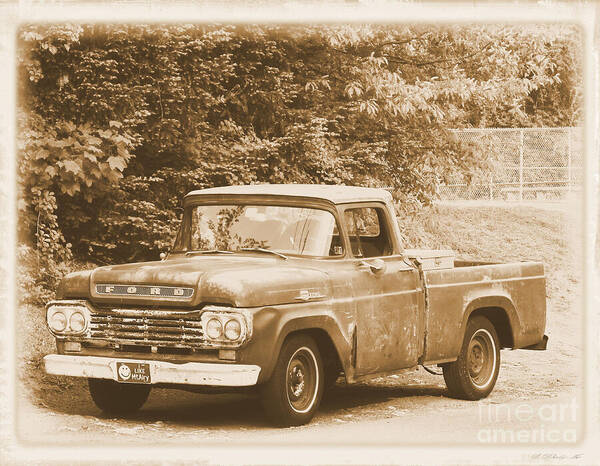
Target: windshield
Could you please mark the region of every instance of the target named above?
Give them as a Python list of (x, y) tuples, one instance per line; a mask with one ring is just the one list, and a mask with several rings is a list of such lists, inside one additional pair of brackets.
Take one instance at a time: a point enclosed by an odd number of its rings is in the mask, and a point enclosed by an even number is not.
[(186, 210), (186, 216), (174, 247), (174, 252), (203, 251), (213, 252), (232, 251), (239, 251), (245, 248), (260, 248), (288, 254), (315, 256), (326, 256), (343, 254), (334, 216), (328, 211), (311, 208), (263, 205), (196, 205)]

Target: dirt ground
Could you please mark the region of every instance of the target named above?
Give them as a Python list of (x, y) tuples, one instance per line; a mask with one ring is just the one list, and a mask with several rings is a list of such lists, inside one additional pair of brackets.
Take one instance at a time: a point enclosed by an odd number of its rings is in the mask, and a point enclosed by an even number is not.
[(52, 340), (42, 333), (43, 311), (29, 307), (20, 311), (32, 317), (32, 322), (20, 324), (18, 336), (20, 350), (19, 369), (20, 385), (16, 415), (17, 434), (20, 441), (32, 447), (47, 445), (183, 445), (206, 446), (226, 444), (281, 445), (291, 444), (314, 445), (431, 445), (524, 443), (519, 435), (535, 444), (569, 444), (581, 439), (584, 416), (580, 395), (582, 367), (582, 310), (581, 293), (580, 209), (565, 205), (543, 208), (528, 206), (513, 207), (457, 206), (441, 205), (419, 219), (419, 227), (406, 235), (422, 237), (422, 246), (454, 248), (458, 256), (508, 260), (539, 259), (546, 263), (549, 347), (547, 351), (503, 351), (500, 375), (495, 389), (488, 398), (474, 403), (448, 398), (442, 376), (430, 375), (421, 369), (350, 386), (340, 381), (323, 402), (320, 411), (309, 425), (278, 430), (267, 425), (254, 395), (202, 395), (162, 389), (154, 389), (147, 403), (139, 413), (126, 419), (106, 417), (93, 405), (83, 380), (43, 375), (41, 357), (52, 350)]

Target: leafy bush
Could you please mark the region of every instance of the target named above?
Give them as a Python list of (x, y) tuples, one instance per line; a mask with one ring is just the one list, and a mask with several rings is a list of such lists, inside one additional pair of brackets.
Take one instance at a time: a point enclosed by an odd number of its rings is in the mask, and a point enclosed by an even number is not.
[(387, 26), (345, 25), (280, 27), (276, 25), (60, 25), (28, 25), (20, 28), (19, 59), (19, 234), (24, 264), (36, 273), (28, 285), (35, 301), (61, 272), (59, 265), (73, 257), (107, 263), (155, 258), (169, 245), (178, 224), (182, 196), (191, 189), (235, 184), (294, 182), (391, 186), (403, 211), (417, 210), (436, 197), (436, 187), (457, 171), (467, 176), (486, 162), (454, 138), (447, 128), (486, 125), (517, 126), (574, 124), (580, 113), (580, 31), (563, 25), (513, 26)]

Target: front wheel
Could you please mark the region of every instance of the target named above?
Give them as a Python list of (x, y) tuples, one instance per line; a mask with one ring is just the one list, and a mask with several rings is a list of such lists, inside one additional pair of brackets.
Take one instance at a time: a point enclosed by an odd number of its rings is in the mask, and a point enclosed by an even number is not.
[(99, 379), (89, 378), (88, 382), (90, 394), (96, 406), (106, 413), (116, 415), (124, 415), (131, 414), (139, 410), (146, 401), (152, 388), (148, 385), (118, 383), (112, 380)]
[(496, 329), (486, 317), (476, 316), (468, 321), (463, 343), (457, 361), (443, 365), (443, 375), (450, 394), (454, 397), (471, 400), (477, 400), (488, 396), (495, 384), (498, 376), (500, 364), (500, 347)]
[(312, 337), (300, 334), (289, 337), (283, 345), (271, 378), (261, 386), (260, 393), (261, 401), (266, 414), (275, 424), (283, 426), (295, 426), (308, 423), (314, 415), (320, 403), (323, 394), (324, 382), (324, 374), (322, 361), (317, 345)]

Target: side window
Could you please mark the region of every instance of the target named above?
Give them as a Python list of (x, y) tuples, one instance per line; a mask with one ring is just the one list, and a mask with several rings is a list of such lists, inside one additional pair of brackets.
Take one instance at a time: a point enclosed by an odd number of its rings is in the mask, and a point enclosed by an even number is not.
[(392, 255), (392, 247), (383, 209), (370, 207), (346, 209), (344, 219), (349, 236), (352, 252), (355, 257), (375, 257), (388, 255)]
[(331, 236), (331, 240), (329, 252), (329, 256), (338, 256), (343, 254), (343, 248), (338, 228), (336, 221)]

